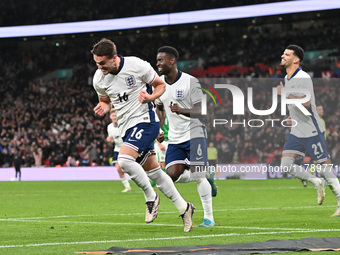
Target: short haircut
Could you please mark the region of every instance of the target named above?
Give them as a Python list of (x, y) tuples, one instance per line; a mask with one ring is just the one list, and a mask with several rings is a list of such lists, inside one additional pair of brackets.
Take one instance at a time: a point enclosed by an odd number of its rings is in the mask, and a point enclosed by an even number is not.
[(179, 58), (179, 54), (177, 50), (173, 47), (169, 46), (163, 46), (158, 49), (157, 53), (162, 52), (164, 52), (169, 55), (173, 58), (175, 58), (176, 62)]
[(296, 45), (290, 45), (285, 49), (292, 50), (293, 50), (294, 53), (293, 54), (299, 58), (300, 62), (302, 62), (304, 58), (305, 53), (304, 52), (304, 51), (300, 46)]
[(117, 49), (115, 44), (111, 40), (104, 38), (101, 39), (101, 40), (94, 45), (92, 50), (91, 51), (92, 54), (99, 56), (106, 56), (113, 59), (114, 55), (117, 55)]

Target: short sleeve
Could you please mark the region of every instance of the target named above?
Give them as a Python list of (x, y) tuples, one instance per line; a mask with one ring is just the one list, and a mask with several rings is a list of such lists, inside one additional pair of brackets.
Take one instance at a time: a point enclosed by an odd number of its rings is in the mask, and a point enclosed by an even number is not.
[(199, 81), (196, 78), (192, 77), (190, 79), (190, 95), (192, 104), (194, 104), (198, 103), (202, 101), (203, 93), (201, 89), (201, 85)]
[(148, 84), (152, 84), (155, 81), (157, 74), (156, 72), (148, 62), (140, 59), (139, 63), (140, 67), (141, 75), (143, 81)]
[[(99, 97), (104, 97), (102, 98), (108, 97), (108, 96), (104, 88), (102, 88), (99, 86), (98, 86), (100, 78), (101, 72), (100, 74), (100, 70), (98, 69), (95, 74), (93, 78), (93, 86)], [(98, 71), (99, 70), (99, 73)]]

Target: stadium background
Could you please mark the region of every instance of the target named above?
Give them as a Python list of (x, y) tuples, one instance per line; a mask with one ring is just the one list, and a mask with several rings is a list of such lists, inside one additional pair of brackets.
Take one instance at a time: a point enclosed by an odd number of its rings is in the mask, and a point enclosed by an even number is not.
[[(90, 50), (93, 44), (104, 36), (116, 42), (119, 55), (136, 55), (148, 61), (155, 67), (155, 52), (161, 45), (172, 45), (180, 51), (179, 68), (200, 78), (228, 77), (281, 78), (284, 74), (278, 65), (284, 48), (291, 43), (300, 45), (306, 50), (306, 58), (302, 67), (315, 78), (322, 78), (326, 82), (321, 86), (316, 86), (316, 101), (323, 106), (325, 111), (324, 118), (329, 132), (327, 143), (333, 162), (340, 163), (340, 141), (336, 134), (340, 132), (339, 123), (340, 108), (339, 97), (340, 87), (328, 85), (328, 79), (340, 76), (339, 44), (340, 38), (340, 27), (339, 10), (311, 12), (180, 25), (90, 33), (10, 38), (0, 38), (1, 59), (0, 70), (0, 110), (1, 114), (0, 133), (0, 166), (11, 167), (14, 148), (18, 148), (22, 153), (26, 167), (37, 166), (108, 165), (112, 150), (105, 142), (106, 127), (109, 122), (108, 116), (101, 118), (94, 116), (92, 109), (98, 100), (91, 83), (92, 76), (96, 68)], [(223, 1), (151, 1), (115, 2), (109, 5), (104, 1), (60, 1), (55, 5), (49, 5), (47, 1), (40, 1), (38, 5), (33, 5), (29, 2), (20, 0), (12, 3), (1, 2), (0, 27), (7, 26), (41, 24), (107, 19), (165, 13), (245, 5), (280, 1), (261, 0)], [(235, 130), (217, 129), (215, 133), (209, 133), (209, 141), (214, 142), (219, 152), (219, 163), (279, 163), (281, 150), (289, 130), (282, 128), (263, 128), (254, 132), (247, 132), (243, 128)], [(224, 96), (223, 102), (228, 102), (228, 97)]]

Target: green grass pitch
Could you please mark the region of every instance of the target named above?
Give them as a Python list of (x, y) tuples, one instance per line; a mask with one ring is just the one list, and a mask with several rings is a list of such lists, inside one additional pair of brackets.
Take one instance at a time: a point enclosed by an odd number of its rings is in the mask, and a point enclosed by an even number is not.
[[(340, 235), (340, 217), (331, 217), (336, 208), (336, 199), (327, 187), (326, 192), (326, 200), (320, 207), (316, 202), (316, 192), (310, 184), (305, 189), (297, 179), (276, 179), (272, 180), (217, 180), (219, 191), (217, 197), (213, 199), (214, 213), (216, 228), (198, 228), (204, 215), (195, 183), (175, 184), (183, 197), (195, 205), (194, 227), (190, 233), (184, 233), (181, 219), (174, 205), (160, 193), (161, 201), (158, 218), (151, 224), (144, 223), (145, 211), (144, 197), (140, 189), (132, 183), (132, 192), (125, 194), (121, 193), (123, 187), (120, 181), (35, 182), (0, 182), (0, 222), (0, 254), (23, 254), (28, 255), (73, 254), (77, 251), (96, 250), (105, 250), (113, 246), (131, 247), (182, 246), (189, 246), (209, 244), (226, 244), (263, 241), (271, 239), (298, 239), (306, 237), (335, 237)], [(312, 254), (334, 254), (337, 252), (314, 252)]]

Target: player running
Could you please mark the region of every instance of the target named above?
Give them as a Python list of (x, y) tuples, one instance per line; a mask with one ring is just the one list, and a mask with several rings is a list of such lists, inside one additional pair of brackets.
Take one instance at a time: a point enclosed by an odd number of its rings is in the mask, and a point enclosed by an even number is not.
[(200, 85), (197, 79), (190, 75), (182, 72), (177, 69), (177, 61), (179, 57), (178, 51), (174, 48), (169, 46), (164, 46), (158, 49), (157, 60), (157, 64), (158, 70), (166, 84), (166, 92), (156, 100), (157, 106), (157, 113), (162, 123), (167, 115), (169, 122), (169, 131), (168, 136), (169, 142), (165, 160), (166, 170), (174, 182), (188, 182), (195, 181), (197, 184), (197, 189), (201, 199), (204, 212), (204, 216), (203, 223), (198, 226), (203, 227), (210, 227), (215, 225), (213, 214), (212, 201), (212, 193), (216, 197), (217, 189), (212, 176), (212, 187), (209, 183), (204, 173), (199, 175), (194, 173), (195, 166), (207, 166), (207, 143), (205, 125), (199, 118), (201, 110), (202, 91), (198, 88)]
[[(125, 57), (117, 55), (116, 45), (110, 40), (104, 38), (94, 45), (91, 51), (94, 60), (98, 67), (93, 79), (93, 85), (99, 97), (99, 102), (94, 109), (95, 114), (102, 116), (109, 112), (113, 103), (117, 116), (118, 128), (123, 139), (123, 143), (118, 156), (118, 162), (124, 171), (129, 174), (132, 180), (143, 190), (147, 205), (145, 221), (148, 223), (152, 222), (157, 217), (160, 200), (158, 195), (151, 186), (148, 177), (156, 183), (160, 191), (173, 202), (176, 207), (181, 214), (183, 220), (185, 232), (189, 232), (192, 227), (192, 216), (194, 212), (194, 207), (191, 203), (187, 203), (181, 196), (174, 185), (170, 177), (162, 171), (157, 161), (153, 148), (153, 142), (158, 136), (160, 125), (153, 106), (153, 101), (164, 93), (165, 89), (164, 81), (158, 76), (149, 63), (136, 57)], [(152, 86), (154, 89), (152, 93)]]
[(324, 135), (325, 129), (321, 120), (316, 110), (315, 99), (313, 85), (311, 77), (301, 69), (300, 64), (304, 57), (304, 50), (300, 47), (296, 45), (289, 45), (285, 50), (281, 57), (281, 64), (286, 70), (287, 74), (285, 77), (285, 87), (282, 83), (276, 87), (279, 95), (285, 90), (288, 99), (307, 99), (302, 104), (308, 111), (311, 115), (307, 115), (294, 104), (289, 104), (288, 108), (291, 119), (296, 121), (298, 125), (292, 126), (290, 135), (285, 143), (282, 154), (281, 163), (282, 167), (295, 177), (308, 181), (315, 185), (318, 195), (317, 201), (321, 206), (325, 197), (325, 187), (322, 179), (318, 178), (306, 171), (300, 166), (294, 163), (297, 158), (305, 156), (305, 150), (309, 153), (316, 166), (318, 172), (327, 182), (338, 201), (338, 206), (336, 212), (331, 216), (340, 216), (340, 188), (339, 181), (332, 171), (330, 156), (327, 151)]

